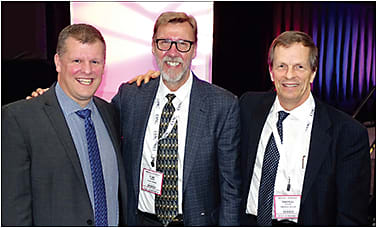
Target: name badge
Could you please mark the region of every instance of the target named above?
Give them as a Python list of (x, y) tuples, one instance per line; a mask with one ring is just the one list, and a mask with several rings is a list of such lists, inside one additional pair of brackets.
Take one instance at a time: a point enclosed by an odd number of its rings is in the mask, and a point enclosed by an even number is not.
[(144, 192), (145, 191), (158, 195), (161, 195), (162, 187), (163, 176), (164, 174), (163, 173), (147, 169), (144, 168), (143, 170), (142, 179), (142, 184), (141, 188)]
[(298, 218), (300, 202), (301, 200), (301, 195), (274, 195), (274, 214), (276, 219), (296, 219)]

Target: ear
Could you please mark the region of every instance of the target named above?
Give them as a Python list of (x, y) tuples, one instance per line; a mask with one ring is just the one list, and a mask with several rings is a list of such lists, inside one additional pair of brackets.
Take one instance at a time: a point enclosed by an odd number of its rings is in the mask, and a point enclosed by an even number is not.
[(310, 79), (310, 83), (313, 83), (314, 80), (316, 75), (316, 71), (314, 71), (311, 76)]
[(197, 43), (193, 44), (195, 46), (193, 48), (195, 49), (192, 51), (194, 51), (192, 59), (194, 59), (196, 57), (197, 53)]
[(273, 83), (274, 81), (274, 77), (272, 72), (270, 71), (272, 70), (269, 70), (270, 78)]
[(59, 55), (56, 53), (54, 57), (55, 67), (56, 65), (56, 71), (60, 73), (61, 69), (61, 64)]
[(155, 55), (156, 44), (152, 38), (152, 54)]

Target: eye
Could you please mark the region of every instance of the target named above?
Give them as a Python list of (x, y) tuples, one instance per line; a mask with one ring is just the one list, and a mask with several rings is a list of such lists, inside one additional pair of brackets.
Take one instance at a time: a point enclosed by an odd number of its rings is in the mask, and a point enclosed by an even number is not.
[(101, 61), (93, 60), (92, 63), (95, 64), (99, 64), (100, 62)]
[(190, 43), (182, 40), (178, 40), (177, 43), (182, 46), (186, 46), (190, 45)]
[(164, 46), (170, 46), (171, 40), (165, 39), (166, 40), (161, 40), (159, 41), (159, 45)]
[(82, 62), (78, 59), (74, 59), (73, 62), (75, 63), (79, 63)]
[(300, 70), (304, 70), (306, 68), (302, 65), (298, 65), (297, 64), (296, 69)]

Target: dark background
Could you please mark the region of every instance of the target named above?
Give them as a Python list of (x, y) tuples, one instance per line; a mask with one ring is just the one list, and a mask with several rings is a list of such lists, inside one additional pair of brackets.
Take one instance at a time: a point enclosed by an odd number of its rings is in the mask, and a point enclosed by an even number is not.
[[(213, 83), (227, 89), (240, 96), (247, 91), (265, 91), (273, 88), (268, 72), (267, 57), (269, 45), (277, 35), (286, 30), (303, 30), (313, 37), (315, 31), (318, 37), (315, 41), (320, 50), (325, 52), (321, 54), (320, 69), (313, 84), (313, 94), (322, 100), (352, 115), (372, 90), (375, 86), (375, 14), (376, 2), (221, 2), (214, 2), (213, 75)], [(24, 98), (38, 87), (45, 88), (50, 86), (56, 79), (56, 73), (53, 61), (58, 33), (66, 26), (70, 24), (70, 2), (3, 2), (1, 3), (2, 11), (2, 105)], [(339, 33), (339, 29), (349, 24), (351, 36), (349, 39), (356, 39), (357, 43), (350, 45), (348, 58), (339, 63), (335, 62), (336, 57), (334, 51), (336, 44), (328, 42), (336, 38), (330, 36), (332, 28), (328, 25), (332, 17), (338, 18), (341, 13), (345, 14), (342, 24), (336, 24), (333, 30)], [(375, 92), (360, 112), (357, 117), (362, 122), (375, 120)], [(369, 33), (373, 33), (372, 42), (358, 38)], [(335, 65), (345, 68), (342, 73), (334, 70), (329, 68)], [(373, 60), (368, 62), (366, 53), (371, 53)], [(363, 22), (359, 19), (364, 14), (369, 15)], [(340, 36), (345, 37), (347, 30), (343, 29)], [(343, 38), (339, 44), (342, 49), (345, 45)], [(365, 46), (372, 44), (371, 50)], [(357, 38), (352, 37), (356, 30)], [(364, 69), (367, 64), (370, 69)], [(358, 55), (363, 52), (363, 56)]]
[[(214, 2), (213, 74), (213, 83), (227, 89), (240, 96), (247, 91), (265, 91), (273, 89), (268, 72), (267, 57), (269, 45), (277, 35), (286, 30), (301, 30), (312, 36), (320, 51), (320, 65), (314, 82), (312, 91), (315, 96), (327, 103), (352, 115), (359, 111), (356, 117), (361, 122), (368, 127), (375, 127), (376, 111), (375, 96), (376, 48), (376, 2)], [(1, 73), (2, 105), (24, 98), (38, 87), (47, 88), (55, 81), (57, 76), (53, 60), (58, 34), (64, 27), (70, 24), (70, 2), (11, 2), (1, 1), (1, 27), (2, 37), (1, 41), (2, 59)], [(375, 218), (375, 198), (373, 197), (370, 210), (371, 218)], [(366, 104), (359, 110), (358, 109), (363, 102)], [(375, 185), (371, 194), (375, 195)], [(371, 99), (366, 100), (369, 94)]]
[(53, 58), (56, 48), (58, 34), (64, 27), (70, 24), (70, 6), (69, 2), (3, 2), (1, 4), (1, 49), (2, 65), (1, 70), (2, 96), (1, 101), (3, 105), (16, 100), (23, 99), (37, 88), (49, 88), (53, 82), (57, 80), (57, 74), (54, 63)]

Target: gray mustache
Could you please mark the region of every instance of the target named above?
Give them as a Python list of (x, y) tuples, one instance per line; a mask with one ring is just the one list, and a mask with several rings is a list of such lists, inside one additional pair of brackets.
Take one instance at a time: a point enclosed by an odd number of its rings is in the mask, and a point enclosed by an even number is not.
[(163, 62), (171, 61), (180, 62), (178, 63), (183, 63), (183, 60), (179, 57), (172, 57), (166, 56), (163, 58)]

